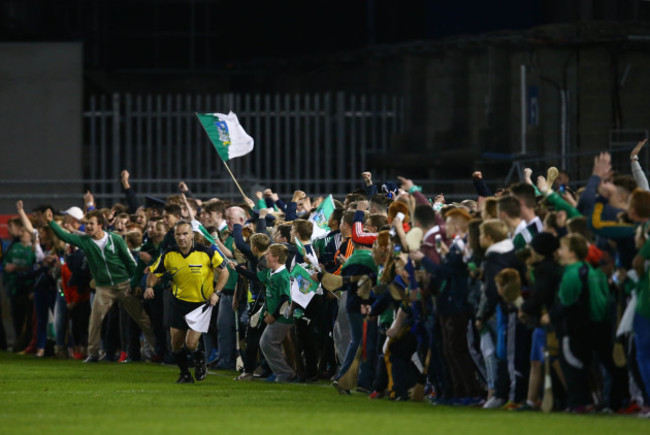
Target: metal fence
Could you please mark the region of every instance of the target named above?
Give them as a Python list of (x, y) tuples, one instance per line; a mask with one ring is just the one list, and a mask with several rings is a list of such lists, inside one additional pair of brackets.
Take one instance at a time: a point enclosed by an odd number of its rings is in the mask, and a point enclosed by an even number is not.
[[(255, 149), (249, 155), (232, 160), (229, 165), (246, 191), (267, 186), (285, 196), (299, 188), (315, 195), (330, 193), (343, 194), (359, 186), (360, 175), (373, 155), (388, 152), (392, 138), (403, 129), (403, 98), (395, 95), (351, 95), (343, 93), (291, 95), (285, 94), (152, 95), (121, 94), (90, 96), (84, 115), (84, 137), (87, 153), (87, 183), (104, 205), (122, 199), (119, 181), (120, 170), (127, 169), (132, 174), (134, 187), (141, 195), (164, 195), (176, 191), (178, 180), (185, 180), (193, 191), (200, 196), (238, 197), (237, 190), (195, 116), (196, 112), (235, 112), (241, 124), (255, 140)], [(377, 178), (385, 178), (386, 173), (378, 173)]]

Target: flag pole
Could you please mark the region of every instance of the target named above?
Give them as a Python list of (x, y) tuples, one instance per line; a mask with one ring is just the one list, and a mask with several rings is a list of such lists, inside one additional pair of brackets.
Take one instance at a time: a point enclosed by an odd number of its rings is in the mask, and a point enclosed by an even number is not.
[(247, 197), (244, 193), (241, 187), (236, 179), (233, 174), (227, 163), (227, 162), (222, 160), (228, 172), (232, 178), (241, 194), (246, 201)]

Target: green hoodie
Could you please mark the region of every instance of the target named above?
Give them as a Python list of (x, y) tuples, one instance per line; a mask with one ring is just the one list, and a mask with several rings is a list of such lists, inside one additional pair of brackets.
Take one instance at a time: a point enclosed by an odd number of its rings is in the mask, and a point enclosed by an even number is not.
[(95, 281), (95, 285), (103, 287), (116, 285), (130, 280), (136, 269), (136, 263), (131, 255), (123, 238), (117, 234), (106, 231), (108, 238), (107, 244), (103, 250), (96, 244), (90, 236), (72, 234), (65, 231), (53, 220), (49, 224), (57, 237), (65, 242), (78, 247), (83, 250), (87, 258), (89, 267)]
[(606, 276), (601, 270), (592, 268), (588, 263), (582, 262), (578, 262), (565, 266), (558, 294), (559, 301), (565, 306), (570, 306), (578, 301), (583, 285), (579, 272), (581, 267), (585, 264), (588, 268), (588, 282), (589, 292), (590, 320), (596, 322), (603, 322), (607, 317), (607, 307), (609, 295), (609, 289)]

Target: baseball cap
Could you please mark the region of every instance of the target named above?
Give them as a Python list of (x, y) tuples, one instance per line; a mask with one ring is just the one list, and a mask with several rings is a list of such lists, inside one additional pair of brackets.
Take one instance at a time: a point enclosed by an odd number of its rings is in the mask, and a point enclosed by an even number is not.
[(80, 221), (83, 220), (84, 216), (84, 212), (78, 207), (74, 206), (62, 212), (62, 214), (67, 214)]

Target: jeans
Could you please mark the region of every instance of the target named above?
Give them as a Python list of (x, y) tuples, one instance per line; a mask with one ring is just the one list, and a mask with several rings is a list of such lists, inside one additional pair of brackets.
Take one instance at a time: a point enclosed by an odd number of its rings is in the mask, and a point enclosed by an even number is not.
[[(360, 365), (360, 373), (358, 383), (359, 386), (371, 391), (376, 372), (378, 353), (377, 342), (378, 328), (376, 320), (372, 321), (368, 320), (367, 325), (366, 350), (364, 355), (362, 355), (362, 361)], [(363, 327), (362, 329), (362, 335), (363, 333)]]
[(64, 296), (60, 292), (56, 292), (56, 301), (54, 309), (54, 321), (55, 327), (56, 345), (60, 346), (64, 346), (66, 342), (66, 335), (68, 331), (68, 313), (67, 304)]
[(359, 345), (361, 344), (363, 331), (363, 315), (359, 313), (349, 313), (348, 311), (347, 315), (350, 331), (351, 339), (346, 351), (342, 364), (337, 375), (337, 379), (347, 372), (355, 358)]
[(47, 328), (49, 316), (49, 310), (54, 308), (54, 306), (58, 292), (54, 289), (46, 286), (42, 286), (34, 290), (34, 306), (37, 319), (37, 349), (44, 349), (46, 344), (47, 334)]
[(154, 288), (154, 298), (146, 300), (142, 303), (151, 320), (152, 329), (155, 336), (155, 354), (163, 358), (168, 353), (167, 338), (168, 328), (166, 328), (165, 321), (164, 291), (171, 292), (167, 289), (159, 288)]
[(437, 397), (444, 398), (451, 398), (452, 393), (449, 370), (443, 356), (443, 347), (442, 332), (439, 323), (437, 314), (433, 310), (425, 323), (425, 329), (428, 336), (427, 341), (431, 352), (431, 356), (428, 371), (428, 379), (434, 386)]
[(645, 391), (648, 396), (650, 396), (650, 319), (642, 315), (635, 313), (634, 321), (633, 325), (635, 333), (635, 341), (636, 347), (637, 363), (641, 377), (645, 386)]
[(232, 307), (233, 295), (222, 294), (219, 303), (217, 322), (218, 336), (218, 344), (219, 358), (217, 364), (217, 368), (230, 370), (234, 370), (236, 365), (235, 344), (235, 313)]

